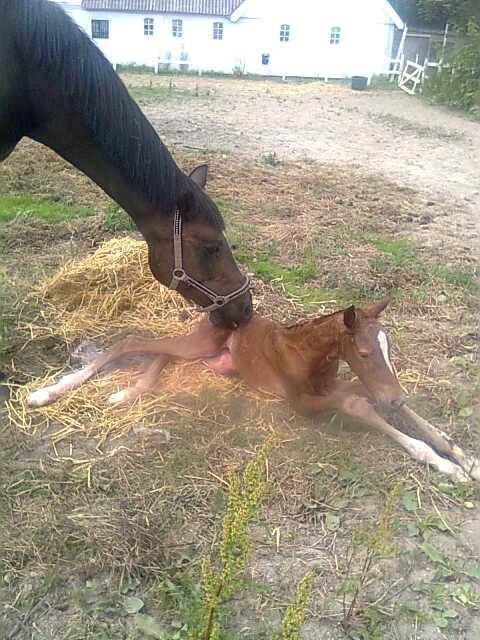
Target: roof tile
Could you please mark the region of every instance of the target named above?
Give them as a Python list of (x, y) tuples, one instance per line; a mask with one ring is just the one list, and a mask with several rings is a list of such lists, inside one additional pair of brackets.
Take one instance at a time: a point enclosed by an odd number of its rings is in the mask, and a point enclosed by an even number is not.
[(220, 16), (229, 17), (244, 0), (82, 0), (82, 7), (87, 10), (98, 10), (121, 11), (167, 13), (177, 13)]

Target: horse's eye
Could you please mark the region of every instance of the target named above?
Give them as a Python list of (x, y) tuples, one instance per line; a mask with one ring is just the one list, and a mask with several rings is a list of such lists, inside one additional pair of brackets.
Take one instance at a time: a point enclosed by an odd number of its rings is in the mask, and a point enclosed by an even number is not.
[(359, 351), (359, 354), (360, 358), (365, 359), (367, 359), (369, 357), (370, 353), (366, 351)]
[(220, 246), (217, 244), (214, 244), (210, 245), (206, 245), (204, 249), (205, 253), (210, 256), (212, 256), (217, 255), (220, 251)]

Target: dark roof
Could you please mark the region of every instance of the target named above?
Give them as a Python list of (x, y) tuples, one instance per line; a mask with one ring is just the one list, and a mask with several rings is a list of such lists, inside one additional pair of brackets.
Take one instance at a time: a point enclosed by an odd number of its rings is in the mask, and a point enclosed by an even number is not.
[(134, 12), (177, 13), (221, 16), (228, 17), (242, 4), (243, 0), (82, 0), (82, 8), (89, 10), (129, 11)]

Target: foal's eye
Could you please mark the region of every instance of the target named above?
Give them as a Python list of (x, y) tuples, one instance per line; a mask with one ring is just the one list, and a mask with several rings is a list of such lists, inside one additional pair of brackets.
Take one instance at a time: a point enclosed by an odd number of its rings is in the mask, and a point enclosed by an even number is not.
[(211, 244), (213, 245), (206, 245), (204, 248), (205, 253), (209, 256), (213, 256), (218, 254), (220, 251), (220, 245), (216, 244)]

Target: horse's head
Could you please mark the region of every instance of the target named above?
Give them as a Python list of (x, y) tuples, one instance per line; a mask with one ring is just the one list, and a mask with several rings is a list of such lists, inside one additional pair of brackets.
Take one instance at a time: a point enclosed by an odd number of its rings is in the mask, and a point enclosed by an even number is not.
[[(181, 270), (200, 285), (199, 289), (184, 279), (175, 281), (175, 288), (185, 297), (206, 308), (212, 304), (212, 299), (201, 290), (201, 285), (220, 297), (226, 296), (242, 288), (246, 280), (239, 270), (225, 236), (223, 220), (215, 204), (203, 190), (206, 183), (208, 169), (205, 164), (196, 168), (187, 179), (187, 189), (177, 201), (177, 207), (181, 221), (181, 235), (177, 234), (177, 242), (181, 247)], [(179, 266), (178, 251), (176, 264), (174, 249), (174, 215), (164, 217), (157, 216), (154, 221), (145, 221), (142, 232), (149, 246), (149, 264), (154, 277), (167, 286), (171, 286), (175, 268)], [(250, 319), (252, 312), (251, 296), (248, 289), (223, 306), (211, 312), (210, 318), (214, 324), (228, 328), (234, 328)]]
[(343, 321), (345, 329), (341, 342), (340, 357), (347, 362), (377, 403), (384, 409), (398, 409), (404, 402), (404, 396), (390, 359), (390, 340), (384, 328), (378, 320), (378, 316), (388, 304), (388, 300), (383, 300), (369, 307), (361, 309), (356, 309), (352, 306), (343, 312)]

